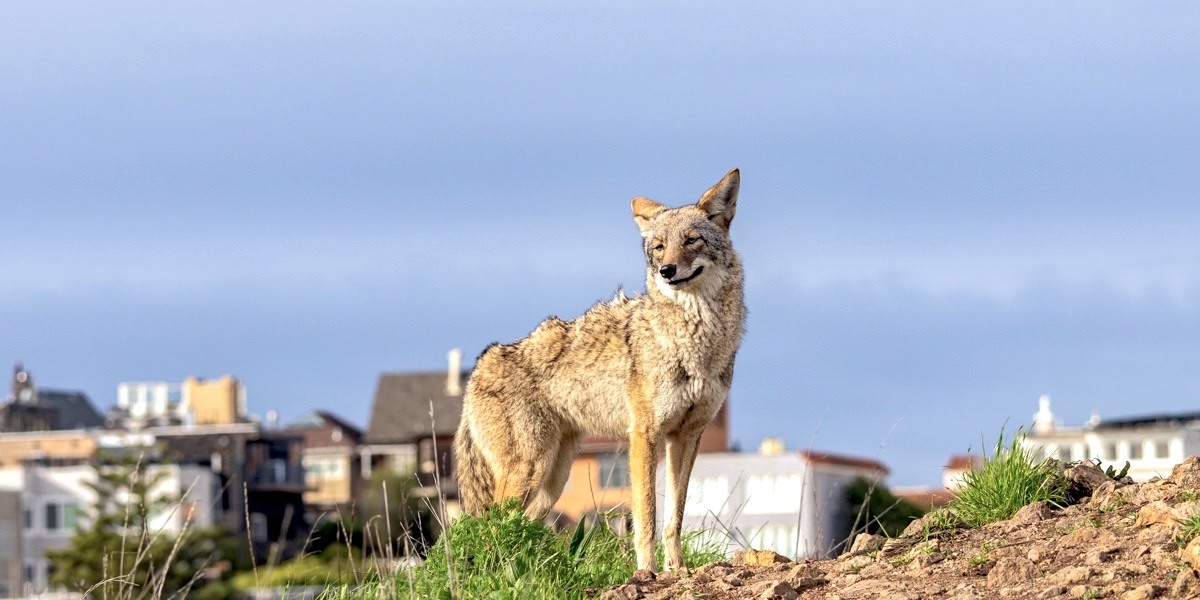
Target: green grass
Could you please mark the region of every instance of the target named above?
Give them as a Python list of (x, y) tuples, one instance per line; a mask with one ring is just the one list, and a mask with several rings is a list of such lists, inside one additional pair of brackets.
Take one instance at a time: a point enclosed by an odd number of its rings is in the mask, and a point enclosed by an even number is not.
[(966, 472), (963, 477), (964, 486), (949, 506), (966, 526), (975, 527), (1010, 518), (1022, 507), (1039, 500), (1053, 507), (1063, 507), (1067, 499), (1067, 482), (1059, 476), (1053, 462), (1047, 460), (1035, 461), (1035, 450), (1023, 446), (1024, 433), (1021, 429), (1006, 443), (1003, 427), (990, 456), (985, 452), (983, 465), (979, 469)]
[[(448, 599), (452, 598), (525, 599), (585, 599), (589, 590), (626, 582), (635, 570), (636, 564), (629, 537), (617, 534), (603, 522), (593, 525), (580, 525), (566, 532), (556, 533), (543, 523), (530, 520), (523, 515), (518, 502), (512, 501), (491, 508), (483, 517), (465, 516), (457, 520), (429, 550), (425, 562), (394, 579), (356, 588), (347, 586), (330, 588), (323, 596), (324, 600), (377, 597)], [(685, 562), (691, 567), (726, 558), (714, 542), (704, 543), (696, 533), (684, 538)]]
[(1185, 546), (1194, 539), (1200, 536), (1200, 512), (1197, 512), (1179, 521), (1179, 528), (1176, 537), (1176, 541), (1180, 547)]

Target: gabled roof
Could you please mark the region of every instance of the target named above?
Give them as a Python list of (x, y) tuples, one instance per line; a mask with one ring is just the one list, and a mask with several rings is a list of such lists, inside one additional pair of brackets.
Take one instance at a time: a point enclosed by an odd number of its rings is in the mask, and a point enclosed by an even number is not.
[(363, 432), (359, 427), (331, 412), (318, 409), (300, 416), (288, 426), (288, 429), (299, 429), (313, 427), (333, 426), (342, 429), (344, 433), (356, 438), (361, 438)]
[[(374, 399), (365, 442), (372, 444), (406, 444), (431, 435), (452, 436), (458, 427), (462, 410), (462, 395), (447, 395), (447, 371), (411, 373), (386, 373), (381, 375)], [(469, 372), (463, 371), (462, 379), (464, 386)], [(431, 404), (433, 409), (432, 419), (430, 414)]]

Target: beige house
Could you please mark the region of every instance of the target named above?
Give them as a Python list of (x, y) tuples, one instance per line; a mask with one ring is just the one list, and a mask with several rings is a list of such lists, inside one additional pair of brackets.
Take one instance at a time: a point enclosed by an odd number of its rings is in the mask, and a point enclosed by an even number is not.
[(305, 474), (306, 488), (303, 495), (304, 505), (321, 510), (349, 509), (361, 487), (362, 481), (359, 448), (363, 433), (355, 426), (329, 412), (317, 410), (302, 416), (285, 430), (303, 437), (302, 462)]
[(57, 431), (22, 432), (18, 433), (0, 433), (0, 468), (19, 466), (28, 461), (34, 461), (46, 464), (62, 465), (81, 464), (89, 460), (96, 448), (96, 440), (93, 432), (82, 430), (63, 430)]

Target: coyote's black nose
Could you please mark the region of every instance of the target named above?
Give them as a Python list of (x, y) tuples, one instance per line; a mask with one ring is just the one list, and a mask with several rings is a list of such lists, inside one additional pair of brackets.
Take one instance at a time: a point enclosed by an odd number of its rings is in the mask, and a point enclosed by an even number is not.
[(674, 264), (668, 264), (660, 267), (659, 272), (661, 276), (667, 279), (671, 279), (676, 273), (677, 269)]

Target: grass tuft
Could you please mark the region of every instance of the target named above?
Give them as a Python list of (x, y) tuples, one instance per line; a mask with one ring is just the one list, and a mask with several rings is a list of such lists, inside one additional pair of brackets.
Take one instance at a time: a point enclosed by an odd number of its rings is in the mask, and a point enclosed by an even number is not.
[(964, 473), (964, 487), (950, 504), (960, 520), (969, 527), (977, 527), (1012, 517), (1023, 506), (1038, 501), (1057, 507), (1063, 507), (1067, 499), (1067, 482), (1058, 474), (1055, 462), (1048, 460), (1035, 461), (1035, 451), (1022, 443), (1026, 434), (1021, 429), (1006, 443), (1003, 427), (991, 454), (985, 453), (982, 468)]
[[(511, 500), (493, 507), (483, 517), (465, 516), (458, 519), (429, 551), (426, 562), (400, 575), (395, 587), (403, 598), (408, 591), (415, 598), (451, 598), (450, 582), (452, 577), (458, 598), (535, 599), (585, 599), (589, 590), (626, 582), (636, 568), (629, 536), (617, 534), (603, 519), (592, 525), (581, 523), (569, 531), (557, 533), (543, 523), (524, 517), (519, 501)], [(709, 536), (690, 534), (684, 537), (685, 560), (690, 567), (724, 558), (724, 549)], [(448, 541), (453, 549), (448, 560), (444, 546)]]

